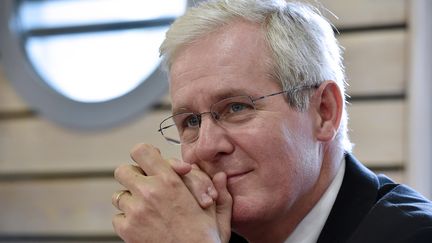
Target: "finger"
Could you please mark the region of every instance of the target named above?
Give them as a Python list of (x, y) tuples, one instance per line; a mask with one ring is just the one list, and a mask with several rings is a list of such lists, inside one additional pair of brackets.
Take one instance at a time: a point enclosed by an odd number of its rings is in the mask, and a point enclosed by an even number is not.
[(192, 166), (190, 164), (178, 159), (174, 158), (167, 160), (171, 167), (178, 175), (182, 176), (188, 173), (192, 170)]
[(193, 171), (198, 174), (198, 175), (204, 177), (205, 179), (209, 179), (204, 181), (208, 183), (204, 183), (202, 184), (206, 185), (207, 190), (206, 191), (209, 196), (214, 200), (216, 200), (218, 196), (217, 190), (216, 189), (210, 176), (209, 176), (195, 164), (192, 164), (191, 166)]
[(202, 171), (196, 166), (192, 166), (192, 170), (188, 173), (181, 177), (184, 183), (199, 204), (203, 208), (207, 208), (212, 205), (216, 199), (218, 195), (212, 181), (209, 176)]
[(131, 194), (129, 191), (125, 190), (122, 190), (118, 191), (112, 195), (112, 205), (118, 209), (118, 210), (123, 211), (126, 207), (123, 205), (126, 204), (129, 200), (130, 202)]
[(173, 170), (167, 161), (162, 158), (160, 151), (153, 146), (148, 144), (138, 144), (132, 149), (131, 153), (131, 157), (147, 175), (151, 176), (153, 175), (166, 173), (169, 174), (175, 174)]
[(143, 171), (140, 167), (134, 165), (128, 164), (123, 164), (116, 168), (114, 172), (114, 176), (117, 181), (127, 189), (135, 193), (138, 189), (139, 191), (138, 186), (145, 182), (146, 177)]
[(124, 235), (123, 237), (125, 231), (126, 217), (124, 213), (120, 213), (113, 216), (112, 221), (113, 228), (115, 232), (120, 238), (124, 239)]
[(229, 237), (231, 230), (231, 221), (233, 201), (231, 196), (227, 188), (227, 181), (226, 174), (222, 172), (216, 174), (213, 178), (213, 182), (219, 195), (216, 201), (216, 209), (217, 219), (220, 231), (222, 235), (225, 239), (229, 239)]

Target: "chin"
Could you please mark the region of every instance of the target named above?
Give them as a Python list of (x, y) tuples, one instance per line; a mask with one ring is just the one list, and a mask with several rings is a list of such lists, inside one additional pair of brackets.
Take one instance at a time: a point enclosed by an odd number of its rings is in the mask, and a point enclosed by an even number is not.
[(232, 224), (232, 228), (241, 232), (245, 229), (249, 228), (262, 228), (263, 224), (266, 224), (281, 216), (281, 212), (286, 208), (278, 203), (281, 201), (280, 198), (275, 197), (270, 200), (265, 200), (270, 198), (263, 195), (254, 195), (250, 197), (242, 196), (233, 196), (233, 208), (231, 224)]
[(256, 202), (255, 202), (244, 197), (234, 197), (233, 205), (232, 220), (232, 224), (233, 228), (235, 228), (239, 225), (244, 225), (249, 223), (256, 222), (263, 218), (263, 210), (265, 207)]

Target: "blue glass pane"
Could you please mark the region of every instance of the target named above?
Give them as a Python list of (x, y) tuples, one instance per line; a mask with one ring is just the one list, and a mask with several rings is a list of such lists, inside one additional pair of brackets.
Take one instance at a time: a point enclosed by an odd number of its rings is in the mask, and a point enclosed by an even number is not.
[(49, 1), (23, 1), (20, 6), (19, 13), (22, 26), (25, 30), (36, 28), (58, 27), (82, 25), (128, 21), (133, 21), (155, 19), (163, 17), (177, 17), (185, 11), (186, 7), (186, 0), (84, 0), (53, 0)]
[(156, 28), (138, 29), (123, 31), (101, 32), (90, 34), (82, 34), (46, 37), (31, 37), (26, 44), (26, 49), (30, 60), (43, 79), (58, 92), (71, 99), (82, 102), (102, 102), (122, 96), (134, 89), (156, 69), (160, 62), (158, 55), (158, 48), (168, 27), (160, 27)]

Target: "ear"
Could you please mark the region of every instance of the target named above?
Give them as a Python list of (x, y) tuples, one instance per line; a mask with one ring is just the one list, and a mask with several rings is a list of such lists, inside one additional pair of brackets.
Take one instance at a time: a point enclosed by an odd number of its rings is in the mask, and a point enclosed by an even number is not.
[(342, 114), (343, 106), (343, 101), (341, 91), (338, 85), (333, 81), (329, 80), (322, 83), (318, 88), (313, 97), (312, 108), (316, 118), (315, 123), (315, 135), (318, 141), (326, 142), (332, 140), (336, 135), (339, 128), (340, 123)]

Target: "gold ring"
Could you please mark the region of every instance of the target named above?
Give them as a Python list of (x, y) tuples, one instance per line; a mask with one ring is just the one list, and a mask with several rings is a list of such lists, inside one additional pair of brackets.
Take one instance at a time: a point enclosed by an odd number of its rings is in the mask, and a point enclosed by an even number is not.
[(119, 206), (119, 202), (121, 198), (122, 195), (129, 192), (130, 191), (124, 190), (122, 190), (122, 191), (118, 193), (115, 199), (116, 205), (115, 205), (117, 209), (121, 210), (120, 209)]

